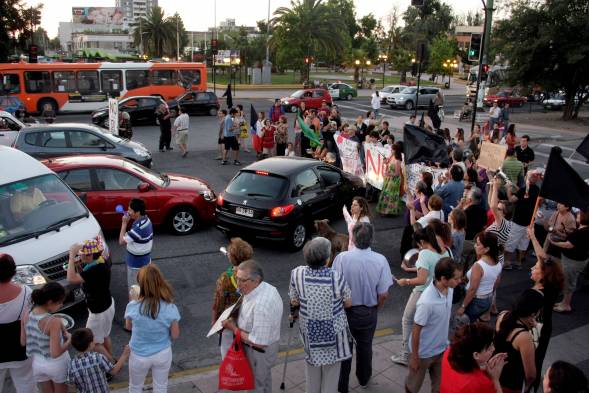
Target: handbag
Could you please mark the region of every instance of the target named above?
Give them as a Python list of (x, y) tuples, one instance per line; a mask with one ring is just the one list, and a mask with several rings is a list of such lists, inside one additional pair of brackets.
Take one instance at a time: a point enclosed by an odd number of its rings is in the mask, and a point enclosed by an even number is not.
[(223, 390), (237, 391), (244, 390), (252, 390), (256, 387), (252, 369), (246, 355), (241, 338), (239, 329), (231, 346), (227, 352), (219, 368), (219, 378), (218, 389)]

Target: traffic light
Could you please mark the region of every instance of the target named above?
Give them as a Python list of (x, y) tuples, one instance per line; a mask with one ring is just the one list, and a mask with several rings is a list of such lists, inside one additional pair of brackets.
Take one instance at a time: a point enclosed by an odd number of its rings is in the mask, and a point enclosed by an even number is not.
[(217, 39), (211, 39), (211, 52), (213, 55), (217, 55), (218, 53), (218, 43)]
[(468, 60), (471, 61), (478, 61), (480, 56), (480, 52), (482, 40), (482, 35), (480, 34), (471, 34), (470, 47), (469, 46), (468, 56)]
[(490, 69), (489, 65), (485, 64), (483, 64), (481, 68), (482, 68), (481, 79), (482, 80), (486, 80), (488, 73)]
[(29, 63), (38, 63), (38, 46), (34, 45), (31, 45), (29, 48)]

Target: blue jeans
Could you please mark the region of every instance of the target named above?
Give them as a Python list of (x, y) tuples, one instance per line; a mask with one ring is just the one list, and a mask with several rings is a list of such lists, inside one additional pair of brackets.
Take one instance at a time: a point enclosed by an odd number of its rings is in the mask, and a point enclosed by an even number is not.
[(471, 323), (473, 323), (483, 314), (489, 310), (492, 302), (492, 293), (488, 298), (484, 299), (477, 298), (475, 297), (468, 305), (465, 310), (465, 314), (469, 317)]

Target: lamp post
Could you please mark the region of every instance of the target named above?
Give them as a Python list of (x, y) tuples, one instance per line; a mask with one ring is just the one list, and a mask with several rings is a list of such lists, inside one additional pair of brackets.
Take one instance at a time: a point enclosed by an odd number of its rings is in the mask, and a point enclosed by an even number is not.
[(450, 89), (451, 85), (451, 77), (454, 71), (454, 70), (458, 68), (458, 65), (456, 60), (446, 59), (442, 65), (443, 67), (448, 73), (449, 78), (448, 83), (448, 89)]
[(386, 54), (381, 54), (380, 56), (379, 54), (379, 59), (380, 59), (383, 65), (383, 71), (382, 84), (382, 88), (386, 87), (385, 86), (385, 80), (386, 68), (386, 64), (388, 57)]

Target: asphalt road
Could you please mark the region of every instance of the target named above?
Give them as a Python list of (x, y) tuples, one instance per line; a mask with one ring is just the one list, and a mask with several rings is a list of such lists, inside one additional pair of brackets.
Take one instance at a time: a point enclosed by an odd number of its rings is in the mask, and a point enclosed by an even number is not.
[[(228, 241), (215, 227), (206, 227), (190, 235), (179, 237), (171, 235), (162, 228), (156, 228), (153, 252), (153, 262), (158, 264), (174, 288), (178, 305), (182, 316), (180, 338), (174, 345), (174, 359), (172, 371), (176, 371), (216, 364), (219, 360), (218, 343), (216, 338), (206, 339), (205, 336), (210, 326), (212, 297), (216, 278), (228, 267), (228, 260), (217, 250)], [(199, 177), (210, 183), (215, 191), (221, 191), (240, 168), (230, 165), (222, 166), (215, 160), (218, 125), (215, 117), (191, 117), (189, 146), (190, 152), (186, 159), (182, 159), (177, 151), (159, 153), (157, 148), (159, 129), (154, 126), (134, 127), (134, 139), (143, 143), (153, 152), (154, 168), (159, 171), (183, 173)], [(304, 263), (301, 252), (288, 254), (280, 245), (257, 242), (254, 246), (255, 258), (264, 268), (266, 280), (278, 288), (285, 302), (285, 313), (290, 270)], [(117, 311), (113, 327), (112, 336), (116, 353), (129, 340), (130, 335), (123, 331), (123, 315), (127, 297), (123, 248), (117, 244), (116, 233), (107, 233), (107, 240), (113, 256), (113, 271), (111, 287), (115, 299)], [(393, 274), (398, 277), (408, 277), (400, 270), (400, 256), (398, 250), (402, 228), (402, 218), (375, 217), (373, 221), (377, 231), (373, 249), (383, 254), (388, 258)], [(392, 328), (394, 332), (400, 333), (402, 312), (410, 290), (394, 286), (390, 290), (390, 297), (379, 316), (378, 329)], [(586, 287), (575, 296), (573, 307), (577, 310), (572, 315), (554, 315), (554, 335), (560, 334), (579, 326), (589, 323), (589, 293)], [(506, 272), (500, 286), (498, 301), (500, 308), (508, 307), (515, 297), (530, 284), (528, 269)], [(354, 101), (341, 103), (340, 108), (344, 117), (354, 117), (369, 107), (369, 99), (359, 99)], [(257, 110), (269, 110), (272, 99), (240, 100), (249, 114), (249, 103), (253, 104)], [(57, 122), (88, 122), (90, 118), (88, 114), (58, 116)], [(79, 325), (85, 324), (86, 313), (82, 306), (70, 310)], [(254, 161), (253, 153), (240, 153), (240, 159), (245, 166)], [(568, 136), (558, 143), (563, 146), (574, 146), (578, 137)], [(407, 117), (407, 112), (382, 109), (386, 116)], [(284, 349), (287, 343), (287, 325), (284, 317), (281, 342)], [(346, 231), (342, 218), (333, 219), (334, 227), (341, 232)], [(589, 177), (589, 166), (576, 166), (584, 178)], [(535, 144), (534, 148), (540, 152), (549, 151), (549, 146)], [(537, 165), (544, 165), (546, 157), (539, 155)], [(126, 376), (122, 375), (115, 380), (125, 380)], [(455, 101), (451, 99), (447, 105), (453, 106)], [(290, 125), (294, 115), (289, 115)]]

